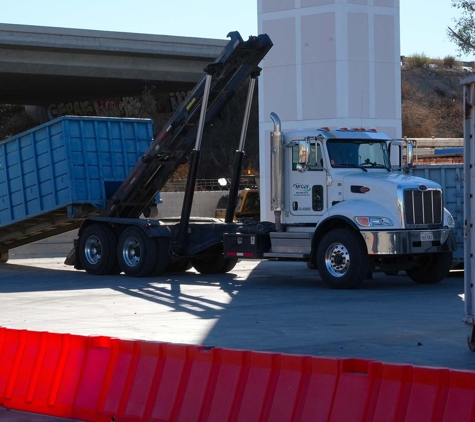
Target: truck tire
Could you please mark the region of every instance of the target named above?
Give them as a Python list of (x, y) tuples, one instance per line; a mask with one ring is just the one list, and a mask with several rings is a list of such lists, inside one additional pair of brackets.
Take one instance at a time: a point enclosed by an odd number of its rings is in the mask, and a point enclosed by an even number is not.
[(6, 263), (9, 259), (9, 252), (7, 251), (3, 252), (0, 252), (0, 263)]
[(367, 277), (369, 270), (369, 260), (365, 244), (359, 233), (348, 229), (335, 229), (324, 235), (320, 242), (317, 252), (317, 264), (320, 275), (326, 285), (333, 289), (354, 289), (360, 286)]
[(94, 224), (87, 227), (82, 233), (79, 239), (79, 243), (78, 250), (80, 263), (87, 273), (93, 275), (107, 275), (112, 273), (117, 266), (116, 248), (117, 244), (117, 240), (113, 231), (110, 227), (98, 224)]
[(169, 263), (167, 267), (166, 272), (173, 273), (182, 273), (187, 271), (187, 270), (192, 268), (192, 266), (189, 259), (183, 259), (181, 260)]
[(195, 269), (197, 271), (202, 274), (220, 274), (226, 273), (232, 270), (238, 262), (238, 258), (225, 258), (222, 256), (213, 256), (215, 257), (197, 258), (192, 258), (191, 263)]
[(169, 238), (159, 237), (155, 239), (156, 245), (156, 258), (155, 265), (151, 273), (152, 276), (159, 276), (163, 274), (167, 269), (169, 265), (170, 257), (169, 252), (170, 242)]
[(155, 267), (157, 259), (157, 245), (154, 238), (148, 238), (142, 230), (136, 227), (129, 227), (123, 231), (119, 239), (117, 247), (117, 258), (122, 270), (126, 275), (134, 277), (145, 277), (150, 276)]
[(446, 277), (447, 277), (452, 267), (453, 261), (453, 257), (452, 252), (445, 252), (443, 253), (425, 254), (416, 256), (414, 267), (406, 270), (406, 274), (415, 282), (419, 284), (436, 284)]

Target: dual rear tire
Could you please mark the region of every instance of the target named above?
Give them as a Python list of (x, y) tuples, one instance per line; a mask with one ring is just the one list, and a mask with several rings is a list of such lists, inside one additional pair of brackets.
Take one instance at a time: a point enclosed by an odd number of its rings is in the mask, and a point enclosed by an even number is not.
[(223, 274), (228, 272), (232, 270), (238, 262), (238, 258), (225, 258), (221, 255), (219, 256), (212, 256), (204, 258), (192, 258), (191, 263), (195, 270), (202, 274)]
[(169, 261), (168, 251), (169, 243), (169, 238), (148, 238), (142, 230), (136, 227), (129, 227), (122, 232), (118, 240), (111, 227), (95, 224), (87, 227), (81, 235), (78, 246), (80, 263), (87, 273), (94, 275), (118, 274), (122, 272), (131, 277), (159, 276), (167, 269)]
[(158, 276), (166, 272), (184, 272), (192, 266), (201, 274), (222, 274), (231, 271), (235, 266), (238, 260), (237, 258), (225, 258), (221, 255), (203, 256), (171, 263), (169, 254), (170, 240), (164, 237), (150, 238), (138, 227), (128, 227), (120, 235), (118, 239), (112, 229), (106, 225), (94, 224), (87, 227), (80, 236), (79, 245), (79, 260), (86, 272), (93, 275), (104, 275), (124, 273), (129, 276), (134, 277)]
[(84, 231), (80, 237), (78, 246), (79, 252), (79, 259), (82, 266), (88, 274), (97, 275), (105, 275), (113, 273), (117, 271), (118, 265), (116, 254), (117, 244), (117, 240), (113, 231), (110, 227), (102, 225), (89, 225)]

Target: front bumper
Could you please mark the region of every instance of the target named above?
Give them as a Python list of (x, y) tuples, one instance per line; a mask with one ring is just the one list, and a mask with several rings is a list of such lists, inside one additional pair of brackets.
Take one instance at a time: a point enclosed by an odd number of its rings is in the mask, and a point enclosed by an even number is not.
[[(369, 255), (390, 255), (411, 254), (432, 253), (449, 252), (457, 249), (454, 235), (451, 229), (439, 229), (437, 230), (404, 230), (382, 231), (360, 231), (366, 243)], [(424, 240), (430, 238), (432, 240)]]

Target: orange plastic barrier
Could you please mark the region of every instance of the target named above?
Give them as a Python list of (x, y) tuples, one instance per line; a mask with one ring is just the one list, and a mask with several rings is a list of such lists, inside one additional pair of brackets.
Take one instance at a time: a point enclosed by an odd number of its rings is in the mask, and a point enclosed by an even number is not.
[(0, 407), (91, 422), (178, 421), (242, 422), (253, 421), (280, 422), (377, 422), (381, 421), (416, 422), (462, 422), (475, 420), (475, 373), (440, 369), (387, 364), (361, 359), (339, 359), (296, 356), (162, 343), (123, 340), (101, 336), (82, 336), (0, 328)]

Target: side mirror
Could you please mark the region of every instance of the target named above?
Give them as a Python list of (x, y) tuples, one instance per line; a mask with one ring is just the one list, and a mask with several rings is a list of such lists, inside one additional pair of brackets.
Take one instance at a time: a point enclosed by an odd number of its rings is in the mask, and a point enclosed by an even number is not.
[(306, 171), (308, 167), (310, 159), (310, 141), (307, 139), (303, 140), (300, 140), (298, 143), (299, 148), (297, 170), (302, 173)]
[(389, 159), (391, 166), (391, 168), (396, 169), (400, 169), (403, 165), (403, 146), (401, 141), (399, 140), (391, 140), (388, 144), (388, 149)]
[(409, 167), (413, 167), (413, 163), (414, 155), (413, 145), (411, 141), (407, 141), (407, 151), (406, 158), (407, 166)]

